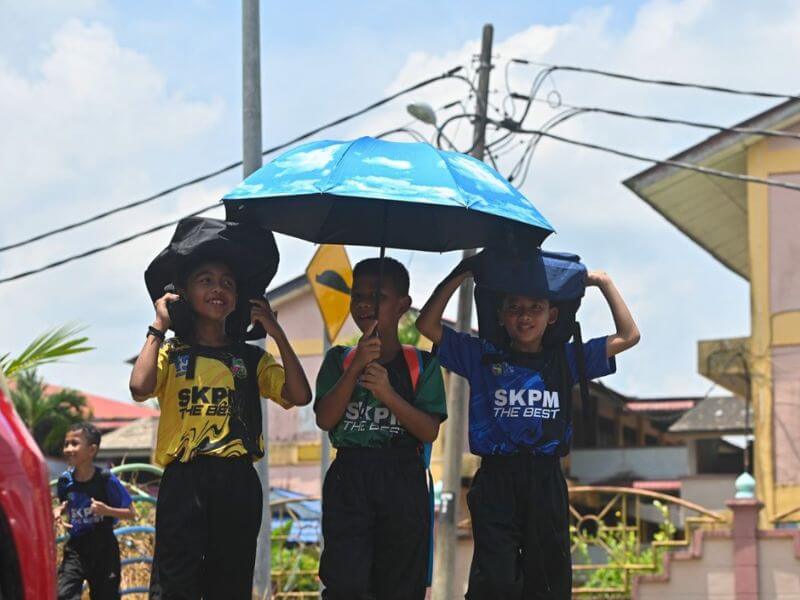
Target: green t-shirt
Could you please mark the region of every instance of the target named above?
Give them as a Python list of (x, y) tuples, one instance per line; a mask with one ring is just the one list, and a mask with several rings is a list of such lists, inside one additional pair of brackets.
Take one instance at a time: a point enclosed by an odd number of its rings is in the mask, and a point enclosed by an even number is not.
[[(341, 421), (329, 433), (332, 445), (337, 448), (346, 447), (416, 447), (420, 442), (403, 427), (387, 407), (374, 397), (372, 393), (360, 386), (356, 386)], [(416, 390), (412, 389), (411, 379), (402, 350), (391, 362), (385, 365), (391, 385), (400, 396), (420, 410), (439, 416), (442, 421), (447, 417), (444, 386), (441, 369), (438, 360), (428, 352), (422, 352), (422, 367)], [(343, 373), (343, 360), (349, 348), (337, 345), (327, 352), (317, 377), (316, 386), (315, 405), (336, 384)]]

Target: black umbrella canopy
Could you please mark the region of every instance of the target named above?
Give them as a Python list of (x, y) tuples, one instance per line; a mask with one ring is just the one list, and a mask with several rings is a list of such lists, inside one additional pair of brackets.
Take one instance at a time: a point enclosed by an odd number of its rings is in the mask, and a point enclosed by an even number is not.
[[(149, 295), (154, 302), (170, 289), (177, 288), (182, 275), (188, 275), (188, 271), (204, 261), (214, 260), (223, 262), (231, 268), (237, 280), (238, 301), (236, 310), (228, 319), (227, 327), (229, 335), (235, 338), (257, 339), (264, 336), (263, 330), (246, 332), (249, 322), (250, 307), (249, 300), (253, 298), (263, 298), (266, 289), (276, 273), (279, 261), (279, 254), (273, 232), (248, 223), (236, 223), (201, 217), (189, 217), (179, 222), (168, 246), (157, 255), (145, 272), (145, 281)], [(176, 311), (173, 328), (179, 336), (189, 334), (186, 314), (180, 315), (181, 307), (169, 306)]]

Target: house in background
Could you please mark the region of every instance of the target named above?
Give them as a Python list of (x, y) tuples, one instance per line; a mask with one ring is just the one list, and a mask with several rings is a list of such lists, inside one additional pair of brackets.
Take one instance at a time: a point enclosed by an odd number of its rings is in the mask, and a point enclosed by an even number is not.
[[(157, 422), (159, 411), (147, 405), (130, 402), (122, 402), (105, 397), (87, 393), (80, 390), (75, 390), (86, 398), (87, 409), (91, 412), (91, 416), (85, 415), (102, 433), (101, 447), (98, 453), (98, 464), (119, 464), (127, 454), (109, 454), (105, 452), (107, 445), (113, 445), (116, 432), (142, 420)], [(62, 458), (54, 457), (47, 457), (48, 466), (51, 476), (57, 477), (66, 467), (66, 463)], [(52, 394), (65, 388), (48, 384), (45, 388), (45, 394)], [(147, 448), (147, 452), (137, 454), (137, 458), (145, 462), (150, 462), (151, 450)]]
[[(681, 497), (712, 510), (725, 510), (725, 502), (730, 499), (735, 480), (744, 470), (744, 446), (753, 436), (746, 436), (745, 402), (743, 398), (735, 396), (705, 398), (668, 428), (669, 437), (684, 444), (687, 452), (689, 472), (681, 477)], [(752, 458), (752, 445), (747, 443), (748, 451)]]
[[(703, 249), (750, 284), (751, 328), (750, 337), (699, 341), (698, 346), (698, 372), (735, 394), (752, 402), (754, 410), (754, 467), (758, 498), (765, 504), (761, 524), (775, 526), (800, 522), (800, 447), (795, 440), (800, 429), (800, 247), (797, 242), (800, 219), (800, 194), (795, 190), (736, 179), (725, 179), (661, 164), (650, 168), (626, 180), (624, 184)], [(788, 137), (769, 137), (741, 130), (720, 132), (670, 158), (675, 160), (743, 175), (800, 185), (800, 140)], [(800, 135), (800, 101), (792, 98), (737, 125), (741, 129), (777, 130)]]
[(99, 462), (110, 463), (116, 465), (127, 463), (151, 463), (158, 425), (158, 416), (145, 416), (128, 423), (104, 435), (97, 456)]
[[(91, 422), (104, 434), (144, 417), (157, 417), (160, 411), (145, 404), (136, 404), (132, 402), (123, 402), (78, 390), (74, 390), (85, 397), (88, 410), (91, 411)], [(62, 387), (48, 384), (44, 387), (46, 396), (62, 390)]]

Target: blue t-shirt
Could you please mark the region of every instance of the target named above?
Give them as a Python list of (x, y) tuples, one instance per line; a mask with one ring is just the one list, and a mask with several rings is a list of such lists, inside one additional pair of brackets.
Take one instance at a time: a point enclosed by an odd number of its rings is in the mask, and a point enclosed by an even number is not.
[(72, 527), (68, 530), (71, 537), (81, 536), (101, 527), (111, 528), (118, 520), (111, 517), (103, 517), (92, 514), (89, 510), (93, 497), (113, 508), (126, 508), (131, 505), (132, 500), (128, 492), (119, 480), (111, 473), (95, 467), (95, 472), (90, 480), (81, 482), (74, 479), (73, 469), (66, 470), (58, 479), (57, 494), (60, 502), (67, 501), (66, 516)]
[[(571, 388), (577, 377), (574, 343), (565, 344), (565, 358), (569, 372), (564, 374), (558, 351), (547, 351), (534, 355), (525, 355), (524, 367), (517, 361), (509, 362), (509, 356), (488, 341), (444, 327), (438, 351), (439, 363), (445, 368), (466, 378), (470, 385), (469, 426), (470, 451), (478, 456), (524, 454), (551, 455), (560, 456), (568, 453), (572, 435), (571, 410)], [(589, 340), (583, 344), (587, 380), (616, 372), (616, 360), (607, 358), (606, 337)]]

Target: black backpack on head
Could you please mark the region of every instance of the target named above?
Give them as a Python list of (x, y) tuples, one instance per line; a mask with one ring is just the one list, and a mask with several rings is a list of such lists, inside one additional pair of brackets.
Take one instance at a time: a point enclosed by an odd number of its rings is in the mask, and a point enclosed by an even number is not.
[(556, 347), (567, 342), (574, 336), (577, 311), (585, 291), (586, 269), (578, 256), (573, 254), (549, 252), (538, 249), (532, 252), (516, 253), (512, 250), (486, 249), (474, 258), (473, 273), (475, 280), (475, 298), (480, 336), (500, 348), (508, 348), (509, 339), (498, 318), (504, 297), (513, 294), (546, 299), (559, 310), (558, 321), (548, 326), (543, 341), (544, 347)]
[[(234, 340), (253, 340), (265, 337), (265, 333), (259, 325), (248, 332), (251, 306), (249, 299), (264, 298), (265, 290), (276, 273), (279, 261), (279, 252), (272, 232), (250, 224), (236, 223), (201, 217), (188, 217), (178, 223), (169, 245), (157, 255), (145, 272), (145, 280), (149, 295), (154, 302), (166, 292), (176, 293), (182, 282), (194, 268), (207, 261), (219, 261), (225, 263), (233, 272), (237, 281), (237, 306), (226, 322), (226, 333)], [(182, 299), (168, 305), (173, 329), (178, 337), (189, 341), (193, 335), (193, 313), (187, 301)]]
[[(548, 350), (555, 350), (566, 370), (566, 358), (563, 346), (572, 339), (577, 349), (582, 349), (582, 338), (577, 313), (584, 295), (587, 270), (576, 254), (550, 252), (537, 249), (521, 251), (513, 248), (485, 249), (473, 258), (471, 267), (475, 280), (475, 299), (480, 337), (489, 341), (503, 352), (510, 352), (510, 338), (498, 319), (505, 296), (512, 294), (546, 299), (559, 310), (556, 322), (547, 326), (543, 339), (543, 346)], [(590, 406), (583, 351), (577, 351), (575, 355), (581, 396), (583, 419), (592, 419), (593, 410)]]

